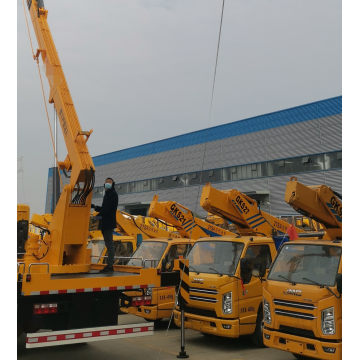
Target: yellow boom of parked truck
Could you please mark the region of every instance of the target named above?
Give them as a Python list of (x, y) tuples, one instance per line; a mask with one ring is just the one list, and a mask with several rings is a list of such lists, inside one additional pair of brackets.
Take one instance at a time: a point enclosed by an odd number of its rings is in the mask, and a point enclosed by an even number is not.
[(297, 181), (296, 177), (292, 177), (286, 188), (285, 200), (296, 210), (322, 224), (331, 240), (311, 240), (301, 239), (285, 243), (281, 248), (271, 268), (263, 289), (264, 327), (264, 342), (266, 346), (290, 352), (298, 359), (331, 359), (338, 360), (342, 358), (342, 229), (342, 208), (341, 195), (325, 185), (313, 186), (306, 186)]

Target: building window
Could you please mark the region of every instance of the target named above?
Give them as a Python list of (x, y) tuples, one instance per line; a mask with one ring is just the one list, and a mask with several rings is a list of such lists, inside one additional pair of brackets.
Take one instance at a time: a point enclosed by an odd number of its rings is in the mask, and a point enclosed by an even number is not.
[(306, 156), (302, 158), (302, 163), (305, 164), (312, 162), (311, 161), (311, 160), (310, 156)]
[[(198, 177), (196, 172), (169, 176), (147, 180), (141, 180), (134, 182), (128, 182), (115, 185), (119, 194), (123, 194), (161, 189), (167, 189), (185, 186), (198, 185), (201, 177), (201, 184), (209, 182), (221, 182), (233, 180), (240, 180), (260, 177), (302, 173), (310, 171), (318, 171), (342, 168), (342, 150), (313, 155), (301, 156), (278, 160), (266, 161), (259, 163), (235, 166), (211, 170), (202, 171)], [(99, 186), (93, 189), (93, 196), (98, 197), (102, 196), (104, 192), (103, 186)]]

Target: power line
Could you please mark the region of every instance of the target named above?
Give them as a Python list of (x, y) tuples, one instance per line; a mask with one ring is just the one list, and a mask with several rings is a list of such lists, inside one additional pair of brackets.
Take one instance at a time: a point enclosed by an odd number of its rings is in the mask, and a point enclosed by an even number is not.
[(203, 158), (202, 167), (201, 169), (199, 183), (197, 197), (196, 196), (195, 213), (196, 213), (199, 200), (199, 195), (201, 184), (202, 176), (203, 172), (207, 146), (208, 142), (208, 136), (210, 124), (212, 109), (213, 99), (215, 84), (217, 68), (218, 59), (219, 51), (221, 36), (221, 32), (223, 19), (224, 7), (225, 0), (223, 0), (220, 24), (218, 40), (216, 58), (214, 72), (213, 82), (212, 87), (212, 91), (210, 105), (208, 124), (206, 134), (206, 138), (204, 151)]

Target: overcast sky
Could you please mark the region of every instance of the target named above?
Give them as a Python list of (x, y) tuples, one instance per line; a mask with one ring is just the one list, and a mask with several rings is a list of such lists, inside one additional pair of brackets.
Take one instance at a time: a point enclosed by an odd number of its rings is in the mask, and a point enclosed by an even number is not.
[[(222, 0), (124, 0), (120, 1), (70, 0), (44, 0), (48, 15), (48, 21), (82, 129), (94, 131), (88, 142), (89, 153), (94, 156), (178, 135), (207, 127), (221, 11)], [(226, 0), (211, 121), (210, 127), (327, 98), (342, 95), (341, 0)], [(53, 165), (53, 152), (36, 63), (32, 58), (22, 1), (18, 0), (17, 44), (17, 113), (18, 117), (17, 144), (18, 158), (22, 157), (23, 172), (18, 173), (18, 202), (29, 203), (32, 213), (44, 213), (48, 168)], [(59, 136), (59, 160), (63, 160), (67, 153), (62, 137)], [(29, 23), (34, 50), (37, 50), (37, 40)], [(42, 73), (47, 100), (49, 91), (45, 74)], [(47, 104), (52, 124), (54, 114), (52, 105)]]

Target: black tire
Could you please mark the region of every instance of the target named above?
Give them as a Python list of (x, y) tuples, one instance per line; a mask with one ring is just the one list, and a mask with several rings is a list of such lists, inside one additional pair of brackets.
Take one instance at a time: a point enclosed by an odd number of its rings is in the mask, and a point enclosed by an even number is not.
[(314, 359), (314, 358), (306, 356), (299, 354), (292, 353), (293, 356), (298, 360), (309, 360)]
[(255, 346), (259, 348), (264, 348), (265, 346), (263, 340), (263, 325), (264, 327), (263, 318), (263, 312), (261, 307), (258, 313), (256, 321), (256, 327), (254, 332), (251, 336), (251, 339)]

